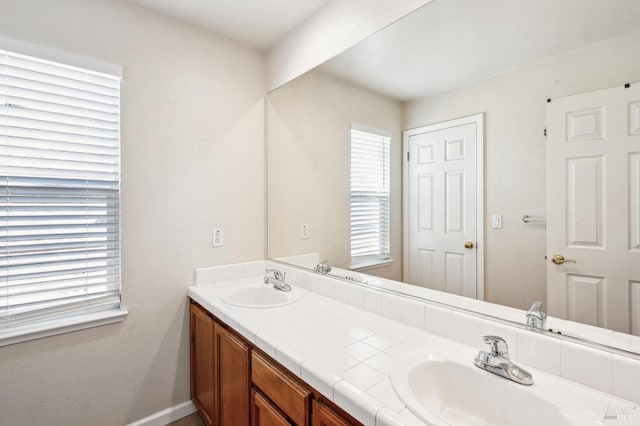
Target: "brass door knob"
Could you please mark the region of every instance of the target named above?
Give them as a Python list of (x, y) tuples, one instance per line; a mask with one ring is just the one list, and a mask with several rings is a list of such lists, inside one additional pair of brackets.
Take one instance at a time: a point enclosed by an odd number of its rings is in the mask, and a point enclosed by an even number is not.
[(474, 243), (471, 241), (467, 241), (464, 243), (464, 247), (467, 249), (472, 249), (474, 247)]
[(555, 254), (551, 259), (551, 260), (554, 264), (559, 265), (566, 263), (576, 263), (576, 260), (566, 259), (560, 254)]

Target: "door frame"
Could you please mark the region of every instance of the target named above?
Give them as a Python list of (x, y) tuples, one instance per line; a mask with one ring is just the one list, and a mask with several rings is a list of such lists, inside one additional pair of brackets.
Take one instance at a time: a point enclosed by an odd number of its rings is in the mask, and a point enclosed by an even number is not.
[(403, 131), (403, 156), (402, 160), (403, 180), (402, 186), (403, 208), (403, 279), (408, 278), (409, 262), (408, 250), (409, 244), (409, 212), (408, 208), (409, 200), (409, 171), (407, 160), (409, 149), (409, 137), (414, 135), (472, 123), (476, 124), (476, 225), (476, 290), (477, 300), (484, 300), (484, 197), (483, 193), (484, 185), (484, 112), (460, 118), (409, 129)]

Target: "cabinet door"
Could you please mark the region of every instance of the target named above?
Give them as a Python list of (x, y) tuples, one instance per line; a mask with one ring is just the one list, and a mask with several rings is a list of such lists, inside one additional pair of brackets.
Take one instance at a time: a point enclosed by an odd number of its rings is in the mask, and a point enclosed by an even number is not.
[(251, 426), (290, 426), (291, 424), (287, 420), (271, 402), (259, 392), (255, 390), (252, 390)]
[(312, 415), (312, 426), (350, 426), (350, 423), (328, 407), (314, 400), (313, 402)]
[(250, 351), (249, 347), (216, 322), (215, 328), (216, 362), (215, 376), (217, 387), (217, 407), (218, 419), (217, 426), (249, 426), (250, 398)]
[(191, 362), (191, 398), (199, 410), (203, 418), (208, 425), (212, 425), (215, 418), (215, 411), (214, 344), (214, 322), (203, 309), (194, 304), (190, 304)]

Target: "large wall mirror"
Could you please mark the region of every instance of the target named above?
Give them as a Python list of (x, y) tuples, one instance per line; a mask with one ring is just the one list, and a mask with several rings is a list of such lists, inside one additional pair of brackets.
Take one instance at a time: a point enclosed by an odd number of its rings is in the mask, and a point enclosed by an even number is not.
[[(640, 143), (640, 3), (636, 0), (507, 1), (503, 0), (435, 0), (349, 50), (270, 93), (267, 101), (268, 213), (268, 256), (311, 269), (324, 260), (347, 278), (361, 281), (363, 274), (405, 283), (408, 293), (420, 286), (437, 292), (451, 292), (514, 309), (526, 310), (537, 300), (559, 318), (598, 327), (602, 342), (640, 354), (640, 301), (640, 243), (639, 230)], [(417, 243), (423, 229), (460, 235), (450, 243)], [(597, 147), (625, 145), (622, 153), (599, 152)], [(558, 153), (548, 147), (556, 142), (578, 150)], [(365, 221), (388, 220), (372, 231)], [(369, 250), (372, 243), (384, 248), (388, 256)], [(612, 87), (616, 104), (609, 104), (609, 92), (595, 93)], [(479, 287), (468, 294), (463, 290), (472, 280)], [(593, 268), (596, 262), (607, 263), (607, 273)], [(563, 255), (566, 262), (551, 263), (555, 254)], [(627, 336), (619, 346), (611, 336)], [(623, 248), (620, 254), (609, 252), (616, 244)], [(549, 170), (551, 163), (565, 168)], [(473, 235), (461, 234), (473, 226)], [(606, 173), (618, 169), (617, 178)]]

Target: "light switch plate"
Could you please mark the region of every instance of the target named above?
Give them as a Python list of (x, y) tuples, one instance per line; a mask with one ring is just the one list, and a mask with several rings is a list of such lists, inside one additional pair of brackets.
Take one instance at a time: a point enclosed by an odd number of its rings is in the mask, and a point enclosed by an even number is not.
[(302, 224), (300, 227), (300, 238), (303, 239), (308, 239), (309, 237), (309, 225), (307, 224)]
[(502, 224), (502, 215), (499, 215), (495, 214), (493, 215), (492, 216), (492, 228), (495, 229), (502, 229), (503, 225)]

